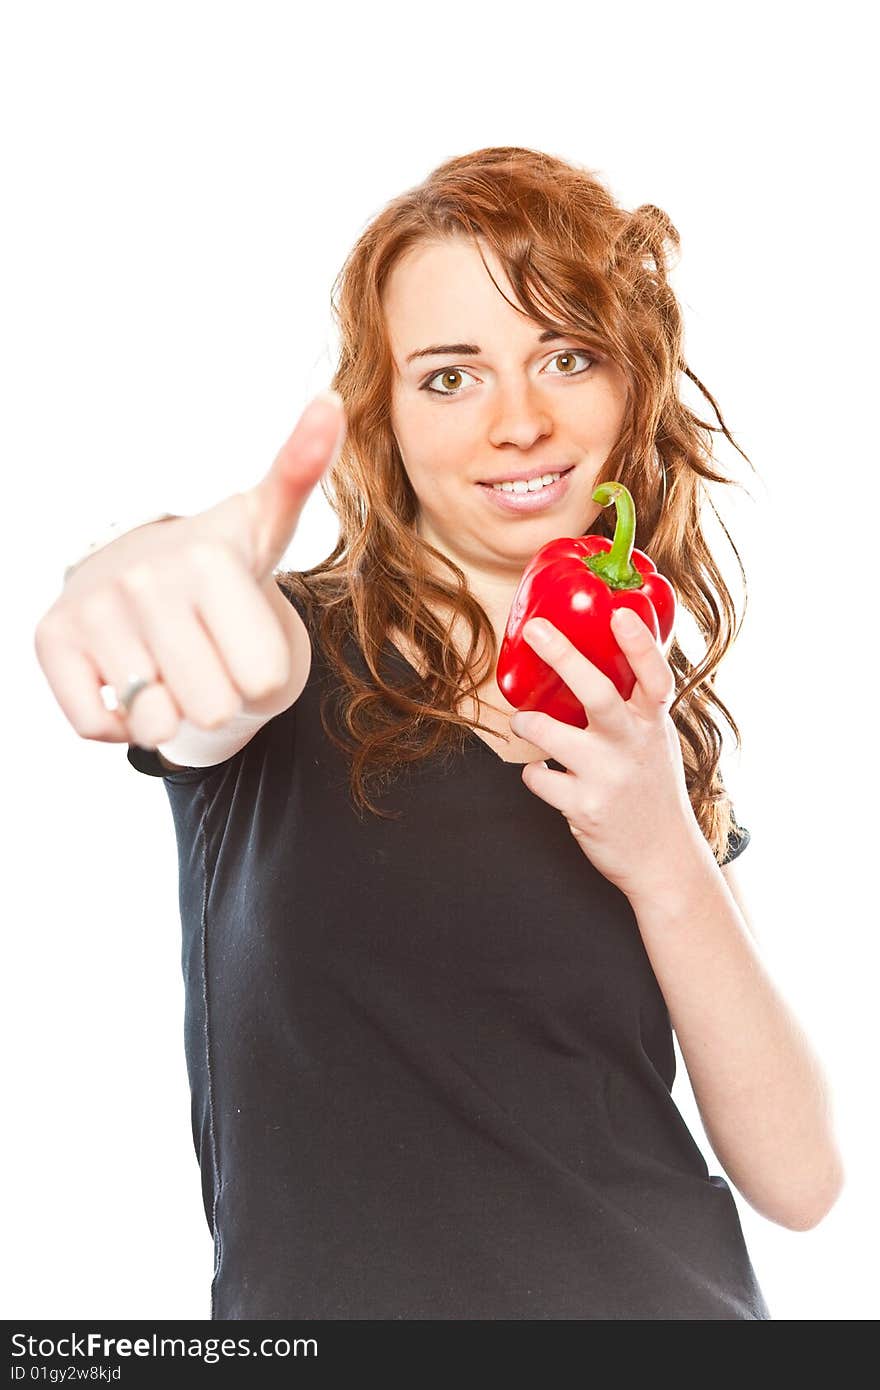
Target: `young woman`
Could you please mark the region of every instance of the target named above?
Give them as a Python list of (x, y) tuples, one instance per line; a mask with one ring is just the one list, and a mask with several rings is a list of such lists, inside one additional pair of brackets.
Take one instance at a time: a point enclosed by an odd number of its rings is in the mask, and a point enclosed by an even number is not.
[[(712, 682), (736, 632), (733, 602), (700, 528), (705, 482), (729, 482), (713, 465), (711, 431), (679, 398), (681, 373), (708, 394), (682, 359), (682, 317), (666, 275), (677, 232), (656, 206), (624, 212), (590, 172), (532, 150), (501, 147), (450, 160), (382, 210), (353, 247), (336, 288), (342, 356), (333, 382), (345, 407), (313, 404), (261, 484), (200, 515), (135, 529), (76, 568), (38, 631), (37, 651), (64, 710), (83, 737), (126, 740), (133, 767), (164, 778), (177, 832), (192, 1125), (215, 1252), (212, 1318), (459, 1319), (769, 1319), (727, 1181), (710, 1173), (672, 1098), (675, 1029), (711, 1145), (742, 1196), (764, 1216), (795, 1231), (815, 1226), (837, 1198), (842, 1172), (823, 1070), (761, 960), (730, 865), (748, 842), (722, 786), (719, 711), (739, 735)], [(615, 518), (591, 499), (598, 482), (620, 479), (636, 501), (637, 543), (672, 583), (706, 643), (697, 663), (674, 640), (666, 656), (644, 623), (613, 629), (637, 679), (630, 701), (554, 627), (527, 638), (585, 706), (586, 729), (510, 707), (495, 681), (496, 656), (523, 567), (549, 539), (612, 530)], [(305, 572), (274, 572), (317, 479), (339, 518), (340, 540), (326, 561)], [(99, 705), (102, 681), (122, 691), (115, 714)]]

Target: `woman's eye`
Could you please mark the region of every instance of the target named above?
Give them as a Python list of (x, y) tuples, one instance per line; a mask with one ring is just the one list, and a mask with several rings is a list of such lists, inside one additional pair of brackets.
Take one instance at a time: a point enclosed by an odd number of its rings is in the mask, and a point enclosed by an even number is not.
[[(454, 396), (461, 393), (461, 385), (453, 385), (452, 389), (442, 389), (431, 384), (440, 377), (448, 385), (447, 378), (459, 378), (470, 375), (462, 369), (448, 368), (435, 373), (427, 379), (422, 388), (434, 394), (445, 396)], [(583, 350), (569, 350), (555, 354), (550, 362), (571, 361), (578, 357), (586, 359), (587, 366), (574, 370), (565, 370), (558, 372), (551, 372), (550, 375), (571, 376), (579, 376), (585, 373), (596, 360), (591, 354)]]
[[(556, 362), (568, 359), (570, 361), (574, 358), (579, 357), (586, 358), (590, 366), (596, 360), (592, 355), (583, 350), (568, 350), (564, 352), (557, 353), (551, 361)], [(580, 375), (589, 368), (582, 368), (578, 371), (565, 371), (557, 374), (564, 375)]]
[(459, 377), (469, 374), (459, 369), (444, 369), (429, 378), (424, 384), (423, 388), (435, 394), (442, 395), (453, 395), (458, 394), (460, 388), (451, 391), (441, 390), (431, 385), (431, 382), (438, 378)]

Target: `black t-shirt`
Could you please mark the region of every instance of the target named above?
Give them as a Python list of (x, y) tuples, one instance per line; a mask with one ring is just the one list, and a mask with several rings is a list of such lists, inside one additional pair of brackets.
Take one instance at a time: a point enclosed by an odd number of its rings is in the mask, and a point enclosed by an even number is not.
[[(205, 1210), (215, 1243), (212, 1319), (768, 1319), (729, 1186), (708, 1167), (670, 1094), (676, 1065), (669, 1016), (628, 901), (582, 854), (560, 813), (525, 788), (519, 764), (508, 763), (470, 730), (462, 750), (407, 766), (378, 799), (398, 820), (356, 815), (349, 798), (347, 764), (322, 728), (318, 702), (328, 675), (307, 606), (292, 599), (312, 633), (312, 668), (299, 701), (263, 726), (245, 748), (215, 767), (167, 772), (153, 752), (130, 745), (127, 759), (138, 770), (164, 779), (177, 833), (185, 1004), (185, 1049)], [(388, 642), (389, 670), (414, 675), (404, 657)], [(747, 844), (747, 831), (728, 849), (730, 859)]]

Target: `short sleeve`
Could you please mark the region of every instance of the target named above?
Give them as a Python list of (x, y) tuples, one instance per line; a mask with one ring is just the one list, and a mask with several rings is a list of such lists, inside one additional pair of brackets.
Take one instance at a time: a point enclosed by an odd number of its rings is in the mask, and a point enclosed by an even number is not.
[(183, 783), (199, 781), (223, 764), (203, 767), (182, 767), (175, 770), (167, 768), (162, 764), (156, 750), (144, 748), (138, 745), (128, 745), (127, 760), (136, 770), (147, 775), (163, 778), (173, 783)]
[[(201, 781), (220, 771), (237, 757), (240, 750), (210, 765), (193, 767), (183, 766), (175, 770), (166, 768), (162, 763), (156, 750), (134, 745), (127, 745), (127, 762), (138, 771), (146, 775), (161, 778), (170, 783), (183, 784)], [(275, 575), (279, 588), (311, 631), (311, 615), (310, 596), (304, 582), (296, 571)]]
[(748, 844), (751, 838), (749, 830), (734, 823), (730, 828), (725, 856), (721, 863), (726, 864), (731, 862), (739, 856)]

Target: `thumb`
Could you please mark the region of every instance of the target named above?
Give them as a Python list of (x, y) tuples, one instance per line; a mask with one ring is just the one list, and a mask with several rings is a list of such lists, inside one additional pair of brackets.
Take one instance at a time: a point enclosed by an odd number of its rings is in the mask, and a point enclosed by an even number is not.
[(259, 582), (265, 579), (279, 564), (294, 535), (303, 509), (312, 491), (328, 467), (338, 456), (346, 436), (346, 424), (341, 397), (335, 392), (322, 392), (311, 401), (263, 479), (254, 487), (244, 492), (251, 529), (252, 571)]

